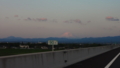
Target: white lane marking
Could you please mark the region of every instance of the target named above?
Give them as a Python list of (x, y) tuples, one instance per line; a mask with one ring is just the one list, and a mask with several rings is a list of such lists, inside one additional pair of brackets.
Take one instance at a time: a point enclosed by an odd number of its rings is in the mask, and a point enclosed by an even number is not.
[(109, 63), (105, 66), (105, 68), (109, 68), (112, 64), (118, 57), (120, 54), (119, 52)]

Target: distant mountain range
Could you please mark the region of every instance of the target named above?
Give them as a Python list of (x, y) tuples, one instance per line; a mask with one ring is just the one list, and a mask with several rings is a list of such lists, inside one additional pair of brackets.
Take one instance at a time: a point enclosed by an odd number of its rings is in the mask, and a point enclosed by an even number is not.
[(91, 38), (93, 37), (87, 38), (59, 38), (55, 37), (43, 38), (24, 38), (11, 36), (6, 38), (2, 38), (1, 37), (0, 42), (47, 42), (49, 40), (56, 40), (60, 43), (120, 43), (120, 36), (108, 37), (103, 37)]

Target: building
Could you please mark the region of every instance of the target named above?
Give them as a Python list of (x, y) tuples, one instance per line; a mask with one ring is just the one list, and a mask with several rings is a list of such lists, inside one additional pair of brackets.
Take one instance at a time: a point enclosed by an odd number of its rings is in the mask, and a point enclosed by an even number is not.
[(20, 48), (23, 49), (29, 49), (29, 45), (20, 45)]

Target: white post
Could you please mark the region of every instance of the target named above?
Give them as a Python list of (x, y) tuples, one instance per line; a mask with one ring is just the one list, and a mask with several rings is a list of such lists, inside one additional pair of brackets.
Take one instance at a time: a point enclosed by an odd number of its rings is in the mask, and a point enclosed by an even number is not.
[(52, 51), (54, 51), (54, 45), (52, 45)]

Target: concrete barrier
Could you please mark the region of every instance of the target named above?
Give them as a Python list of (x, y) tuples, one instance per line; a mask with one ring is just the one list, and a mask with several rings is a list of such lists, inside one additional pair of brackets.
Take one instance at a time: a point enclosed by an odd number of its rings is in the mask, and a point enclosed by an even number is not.
[(24, 54), (20, 55), (6, 56), (0, 57), (0, 68), (62, 68), (64, 67), (75, 63), (81, 61), (92, 57), (103, 53), (119, 47), (120, 47), (119, 45), (111, 45), (109, 46), (93, 47), (88, 48), (84, 48), (74, 49), (66, 50), (51, 52), (42, 52), (38, 53)]

